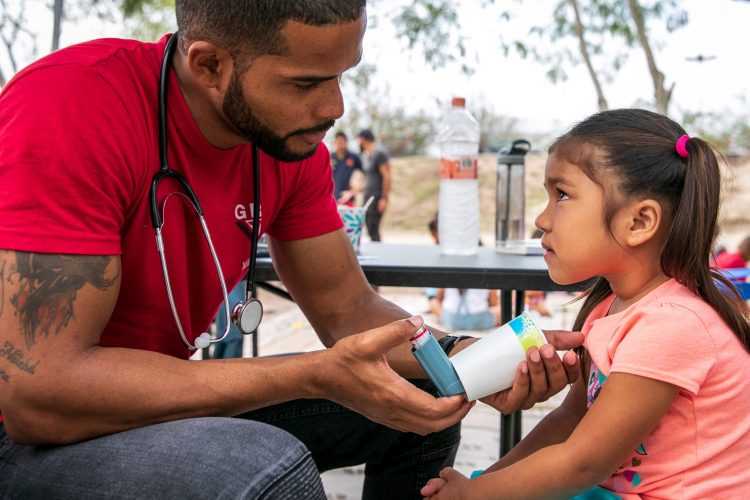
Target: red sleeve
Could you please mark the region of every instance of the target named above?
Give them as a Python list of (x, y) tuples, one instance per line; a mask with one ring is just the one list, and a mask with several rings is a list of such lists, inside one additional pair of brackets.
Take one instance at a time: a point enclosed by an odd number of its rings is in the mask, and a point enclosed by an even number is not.
[(281, 240), (290, 240), (310, 238), (334, 231), (343, 226), (333, 195), (333, 183), (329, 152), (325, 146), (321, 143), (315, 153), (309, 158), (301, 163), (297, 176), (287, 198), (283, 203), (279, 213), (268, 231), (272, 236)]
[[(130, 131), (143, 129), (143, 123), (134, 123), (122, 92), (117, 92), (90, 67), (72, 64), (54, 65), (39, 65), (18, 75), (0, 95), (0, 248), (35, 252), (85, 254), (118, 254), (120, 250), (120, 234), (126, 212), (135, 199), (132, 163), (137, 151), (144, 151), (144, 144)], [(140, 107), (141, 103), (131, 103), (130, 108)]]

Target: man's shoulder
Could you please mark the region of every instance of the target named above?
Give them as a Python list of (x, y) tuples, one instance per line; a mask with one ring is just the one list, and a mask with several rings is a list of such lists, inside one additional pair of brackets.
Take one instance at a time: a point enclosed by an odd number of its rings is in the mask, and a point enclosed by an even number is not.
[[(3, 90), (3, 97), (25, 99), (30, 95), (37, 95), (33, 98), (42, 105), (53, 104), (62, 100), (72, 103), (78, 101), (80, 113), (93, 107), (91, 96), (109, 96), (123, 102), (137, 100), (145, 96), (155, 99), (161, 58), (163, 51), (162, 42), (148, 43), (132, 40), (110, 38), (89, 41), (61, 49), (38, 60), (18, 72)], [(132, 110), (134, 106), (126, 105)]]

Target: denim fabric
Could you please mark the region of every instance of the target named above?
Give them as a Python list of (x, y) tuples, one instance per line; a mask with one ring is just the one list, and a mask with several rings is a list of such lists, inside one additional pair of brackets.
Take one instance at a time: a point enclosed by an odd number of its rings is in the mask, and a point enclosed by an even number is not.
[(488, 329), (496, 326), (495, 319), (491, 312), (487, 311), (476, 313), (454, 313), (443, 311), (440, 318), (440, 323), (447, 327), (460, 330), (475, 330)]
[[(372, 242), (381, 242), (380, 225), (383, 214), (378, 211), (378, 197), (376, 197), (367, 209), (365, 217), (365, 224), (370, 238)], [(366, 196), (364, 200), (368, 200)]]
[[(362, 496), (364, 500), (377, 500), (422, 499), (419, 490), (429, 478), (437, 477), (441, 468), (453, 465), (460, 441), (460, 422), (440, 432), (424, 436), (396, 431), (374, 422), (335, 403), (325, 400), (297, 400), (248, 413), (243, 416), (281, 427), (302, 441), (311, 452), (320, 472), (347, 466), (365, 464), (365, 478)], [(425, 391), (435, 394), (435, 388), (430, 381), (411, 381)]]
[(154, 425), (66, 446), (31, 446), (16, 444), (7, 437), (4, 427), (0, 424), (0, 499), (171, 499), (324, 499), (325, 495), (318, 472), (308, 450), (296, 439), (280, 429), (253, 421), (229, 418), (196, 418)]
[[(391, 500), (421, 498), (418, 489), (444, 467), (453, 465), (460, 440), (460, 424), (424, 437), (392, 430), (330, 401), (322, 400), (296, 400), (245, 414), (238, 418), (198, 418), (153, 425), (67, 446), (27, 446), (11, 442), (0, 423), (0, 499), (99, 499), (103, 498), (164, 499), (219, 499), (248, 498), (271, 499), (325, 499), (318, 471), (366, 463), (363, 499), (386, 499)], [(433, 394), (435, 389), (429, 381), (417, 381), (416, 385)]]

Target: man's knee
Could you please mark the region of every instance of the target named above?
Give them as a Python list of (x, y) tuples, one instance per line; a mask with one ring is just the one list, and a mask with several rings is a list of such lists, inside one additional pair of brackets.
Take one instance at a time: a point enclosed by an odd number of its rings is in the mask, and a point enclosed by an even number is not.
[(6, 474), (0, 480), (0, 489), (15, 492), (19, 498), (44, 498), (47, 491), (55, 491), (61, 497), (93, 498), (325, 498), (318, 471), (308, 449), (288, 432), (266, 424), (235, 418), (194, 418), (158, 424), (115, 434), (71, 445), (41, 449), (20, 445), (11, 445), (4, 453), (13, 463), (14, 475)]
[(207, 470), (231, 491), (225, 491), (238, 498), (307, 498), (326, 498), (319, 473), (310, 453), (303, 443), (286, 431), (270, 425), (243, 419), (208, 418), (188, 420), (190, 426), (195, 427), (188, 432), (193, 436), (189, 447), (206, 451), (199, 454), (200, 459), (194, 468), (197, 475), (202, 477)]

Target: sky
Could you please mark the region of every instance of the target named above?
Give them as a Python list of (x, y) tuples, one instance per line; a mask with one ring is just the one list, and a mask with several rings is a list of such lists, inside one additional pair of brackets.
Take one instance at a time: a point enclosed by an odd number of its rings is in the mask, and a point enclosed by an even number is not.
[[(545, 67), (531, 60), (524, 60), (514, 54), (504, 57), (500, 53), (500, 37), (509, 40), (527, 38), (529, 27), (549, 21), (554, 0), (527, 0), (520, 2), (496, 0), (499, 4), (511, 6), (518, 14), (511, 22), (503, 22), (479, 7), (481, 2), (461, 2), (463, 32), (475, 71), (470, 77), (461, 73), (458, 64), (436, 70), (426, 67), (418, 53), (409, 53), (395, 35), (392, 26), (382, 20), (365, 34), (363, 61), (378, 66), (377, 85), (388, 88), (390, 100), (407, 108), (433, 111), (437, 117), (453, 95), (463, 95), (470, 104), (480, 102), (501, 115), (518, 118), (521, 130), (556, 132), (597, 111), (593, 86), (582, 64), (571, 69), (568, 81), (554, 84), (545, 76)], [(655, 25), (653, 38), (657, 64), (666, 76), (668, 84), (676, 82), (670, 110), (675, 117), (687, 110), (717, 113), (750, 108), (750, 66), (747, 53), (750, 46), (750, 2), (730, 0), (685, 0), (681, 3), (690, 16), (688, 25), (674, 33), (659, 32)], [(651, 99), (653, 88), (642, 51), (634, 49), (613, 82), (603, 84), (610, 108), (632, 106)], [(96, 19), (87, 19), (63, 25), (62, 46), (102, 36), (122, 36), (122, 25), (109, 23)], [(39, 34), (38, 43), (41, 55), (50, 47), (52, 19), (51, 10), (27, 0), (31, 13), (31, 28)], [(685, 59), (700, 54), (715, 58), (699, 64)], [(371, 1), (371, 13), (386, 6), (390, 0)], [(7, 60), (2, 53), (0, 63), (7, 76)], [(32, 60), (28, 50), (24, 63)]]

